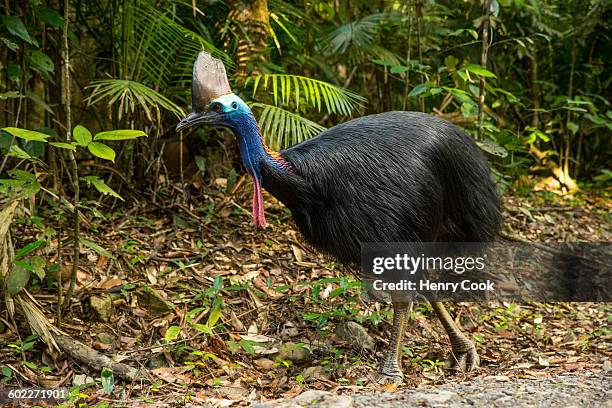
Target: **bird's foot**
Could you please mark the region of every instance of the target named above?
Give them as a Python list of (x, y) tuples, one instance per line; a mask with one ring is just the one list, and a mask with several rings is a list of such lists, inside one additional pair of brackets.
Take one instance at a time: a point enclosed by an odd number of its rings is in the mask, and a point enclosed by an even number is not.
[(445, 364), (445, 369), (461, 372), (469, 372), (475, 370), (480, 364), (480, 359), (475, 346), (474, 343), (467, 339), (462, 339), (460, 344), (453, 347), (453, 351), (449, 355)]
[(391, 385), (401, 385), (403, 382), (403, 375), (401, 372), (390, 374), (385, 373), (381, 372), (377, 372), (371, 380), (374, 385), (382, 386)]
[(387, 364), (383, 363), (379, 368), (378, 372), (371, 378), (371, 382), (376, 385), (383, 386), (391, 384), (392, 385), (399, 385), (403, 383), (404, 376), (400, 367), (396, 364)]

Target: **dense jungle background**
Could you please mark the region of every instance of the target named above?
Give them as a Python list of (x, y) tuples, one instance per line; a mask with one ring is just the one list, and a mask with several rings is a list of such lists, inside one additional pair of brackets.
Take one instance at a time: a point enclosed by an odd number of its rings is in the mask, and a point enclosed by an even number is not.
[[(298, 395), (308, 388), (361, 393), (388, 340), (390, 308), (362, 300), (359, 282), (338, 264), (308, 249), (295, 229), (288, 211), (270, 195), (265, 196), (269, 226), (263, 231), (252, 226), (249, 209), (252, 186), (242, 167), (233, 135), (220, 129), (174, 130), (178, 120), (191, 110), (191, 71), (196, 54), (203, 49), (225, 61), (233, 90), (251, 105), (269, 147), (280, 150), (354, 117), (392, 110), (416, 110), (440, 116), (464, 128), (487, 155), (504, 202), (504, 235), (514, 240), (610, 242), (612, 113), (611, 4), (608, 0), (362, 1), (286, 1), (4, 0), (0, 9), (0, 386), (37, 386), (70, 388), (69, 404), (109, 406), (115, 401), (184, 405), (187, 401), (223, 405)], [(610, 370), (610, 304), (498, 304), (454, 304), (454, 313), (478, 346), (484, 365), (476, 375), (539, 378), (558, 372)], [(457, 381), (473, 375), (447, 376), (440, 366), (447, 341), (426, 303), (414, 308), (403, 356), (407, 386)]]

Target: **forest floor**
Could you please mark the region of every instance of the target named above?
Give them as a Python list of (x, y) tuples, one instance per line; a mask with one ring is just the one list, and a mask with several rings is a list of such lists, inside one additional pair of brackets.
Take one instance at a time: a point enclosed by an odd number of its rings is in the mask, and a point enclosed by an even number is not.
[[(208, 193), (190, 197), (175, 186), (154, 201), (151, 197), (114, 212), (111, 218), (92, 211), (83, 229), (84, 238), (94, 243), (83, 247), (76, 294), (60, 327), (68, 335), (119, 361), (147, 371), (153, 380), (139, 383), (123, 381), (116, 376), (111, 393), (104, 392), (100, 380), (101, 367), (89, 368), (62, 353), (49, 352), (41, 341), (20, 340), (13, 334), (0, 336), (0, 366), (11, 369), (0, 372), (0, 386), (73, 387), (72, 400), (91, 406), (218, 406), (245, 405), (311, 394), (321, 407), (328, 396), (314, 391), (327, 391), (337, 395), (366, 394), (332, 406), (372, 406), (372, 399), (421, 405), (447, 405), (451, 398), (464, 401), (480, 389), (511, 406), (513, 398), (522, 393), (537, 401), (561, 383), (564, 393), (580, 399), (589, 393), (609, 402), (611, 356), (610, 303), (455, 304), (451, 310), (478, 348), (482, 366), (473, 373), (449, 376), (441, 367), (449, 342), (428, 304), (418, 304), (411, 315), (403, 352), (405, 385), (376, 388), (367, 383), (388, 343), (392, 313), (387, 305), (363, 301), (358, 282), (339, 265), (305, 247), (290, 219), (290, 213), (269, 196), (265, 197), (268, 228), (258, 231), (250, 221), (250, 194), (242, 180), (228, 193), (225, 180), (218, 179)], [(537, 242), (573, 241), (610, 242), (612, 235), (610, 191), (588, 191), (572, 197), (545, 192), (506, 196), (504, 233)], [(44, 312), (53, 310), (56, 294), (41, 285), (30, 290)], [(18, 248), (34, 240), (38, 232), (33, 224), (18, 220), (24, 226), (13, 236)], [(44, 251), (51, 259), (58, 250), (50, 244)], [(353, 335), (346, 336), (346, 321), (352, 321)], [(73, 249), (65, 247), (66, 260)], [(574, 391), (576, 381), (585, 384)], [(372, 392), (386, 392), (373, 398)], [(483, 398), (481, 405), (492, 405)], [(299, 405), (293, 400), (287, 406)]]

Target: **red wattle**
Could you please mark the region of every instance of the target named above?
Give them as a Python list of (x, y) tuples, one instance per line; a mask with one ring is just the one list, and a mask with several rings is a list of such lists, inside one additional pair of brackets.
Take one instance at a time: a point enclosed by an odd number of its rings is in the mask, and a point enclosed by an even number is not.
[(253, 195), (252, 208), (253, 220), (255, 225), (262, 228), (266, 226), (266, 222), (264, 212), (263, 204), (263, 200), (260, 182), (254, 177), (252, 177), (254, 189)]

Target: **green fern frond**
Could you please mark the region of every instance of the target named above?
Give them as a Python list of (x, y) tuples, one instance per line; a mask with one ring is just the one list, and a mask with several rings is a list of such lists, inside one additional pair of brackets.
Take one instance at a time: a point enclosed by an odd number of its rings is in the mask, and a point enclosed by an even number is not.
[(352, 47), (363, 50), (373, 44), (375, 39), (375, 34), (378, 33), (382, 26), (382, 24), (389, 16), (384, 13), (377, 13), (365, 17), (359, 20), (342, 25), (331, 32), (326, 38), (325, 43), (326, 45), (324, 49), (326, 54), (334, 54), (338, 53), (343, 54)]
[(89, 105), (94, 105), (99, 103), (104, 100), (108, 100), (108, 105), (112, 106), (119, 103), (119, 119), (125, 114), (134, 112), (137, 107), (141, 108), (144, 112), (148, 120), (153, 121), (153, 112), (156, 118), (160, 118), (160, 110), (164, 109), (172, 113), (179, 118), (185, 116), (184, 111), (177, 105), (165, 97), (154, 90), (141, 83), (134, 81), (118, 79), (103, 80), (95, 81), (88, 87), (93, 89), (86, 101)]
[(268, 145), (274, 149), (280, 149), (288, 147), (311, 138), (315, 136), (326, 129), (326, 128), (297, 114), (275, 106), (261, 103), (250, 103), (251, 108), (260, 109), (262, 110), (259, 116), (259, 125), (263, 133), (264, 139)]
[(150, 5), (135, 8), (135, 31), (140, 41), (136, 46), (137, 52), (134, 56), (133, 65), (138, 68), (138, 73), (130, 78), (137, 80), (144, 78), (159, 87), (167, 87), (172, 77), (190, 81), (193, 61), (200, 51), (205, 50), (222, 59), (227, 63), (229, 58), (226, 54), (219, 50), (205, 38), (181, 25), (181, 24)]
[(354, 110), (363, 106), (367, 99), (359, 95), (348, 90), (323, 81), (318, 80), (298, 75), (284, 74), (264, 74), (247, 80), (247, 84), (253, 80), (253, 97), (259, 89), (269, 90), (273, 95), (275, 105), (279, 106), (283, 104), (288, 104), (292, 99), (298, 109), (300, 104), (305, 102), (309, 106), (315, 107), (320, 112), (323, 105), (328, 113), (350, 116)]

